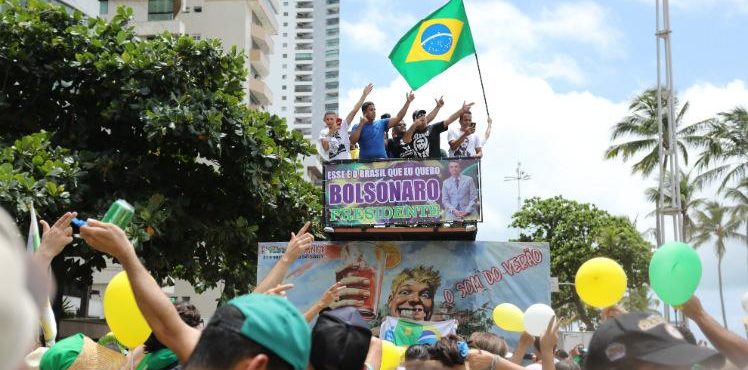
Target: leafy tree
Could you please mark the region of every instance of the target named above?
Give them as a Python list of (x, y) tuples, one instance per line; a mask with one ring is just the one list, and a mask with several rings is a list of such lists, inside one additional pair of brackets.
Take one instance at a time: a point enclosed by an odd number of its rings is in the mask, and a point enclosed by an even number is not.
[[(694, 222), (690, 215), (691, 211), (706, 201), (706, 198), (699, 198), (696, 196), (701, 184), (689, 173), (681, 171), (679, 185), (680, 190), (681, 214), (683, 222), (682, 226), (684, 238), (688, 241), (695, 226)], [(665, 191), (664, 196), (665, 204), (672, 204), (671, 195), (669, 191), (672, 183), (672, 175), (668, 172), (665, 177), (664, 186)], [(647, 199), (655, 204), (659, 201), (660, 195), (658, 187), (649, 187), (645, 192)], [(655, 215), (657, 212), (653, 212), (649, 215)]]
[(748, 171), (748, 112), (745, 108), (737, 107), (731, 111), (719, 113), (717, 118), (705, 122), (699, 125), (704, 129), (703, 136), (698, 140), (698, 144), (704, 149), (696, 161), (697, 168), (705, 170), (698, 178), (703, 181), (720, 180), (720, 191), (730, 184), (735, 184), (745, 179)]
[[(745, 235), (748, 235), (748, 178), (744, 178), (736, 187), (727, 188), (725, 191), (725, 198), (735, 201), (735, 205), (731, 207), (732, 214), (737, 220), (741, 220), (745, 227)], [(748, 259), (748, 239), (746, 239), (746, 255)], [(748, 260), (745, 262), (748, 267)]]
[[(627, 275), (629, 288), (638, 289), (648, 282), (647, 267), (651, 252), (651, 245), (643, 239), (628, 219), (613, 216), (591, 204), (580, 203), (557, 196), (549, 199), (532, 198), (525, 200), (522, 208), (514, 214), (511, 226), (523, 230), (520, 234), (520, 241), (549, 242), (551, 251), (551, 274), (563, 282), (573, 282), (577, 271), (582, 264), (591, 258), (603, 256), (616, 260), (624, 269)], [(590, 330), (594, 329), (598, 315), (581, 301), (572, 286), (560, 286), (560, 292), (553, 295), (551, 303), (559, 316), (578, 319)]]
[(697, 225), (693, 234), (692, 241), (695, 247), (699, 247), (709, 241), (714, 240), (715, 253), (718, 258), (718, 279), (720, 298), (722, 316), (724, 326), (727, 327), (726, 317), (724, 305), (722, 275), (722, 262), (725, 252), (725, 242), (731, 239), (746, 240), (746, 235), (741, 234), (737, 231), (741, 223), (738, 219), (729, 216), (729, 209), (714, 201), (705, 202), (703, 209), (696, 210), (695, 217)]
[[(657, 94), (657, 89), (648, 89), (633, 99), (629, 107), (630, 114), (614, 125), (611, 141), (629, 137), (630, 140), (611, 145), (604, 153), (605, 159), (613, 159), (619, 157), (626, 161), (644, 152), (644, 156), (632, 166), (632, 173), (640, 173), (645, 176), (650, 175), (654, 169), (658, 168), (660, 160), (665, 166), (668, 162), (667, 153), (664, 158), (660, 158), (658, 145), (660, 139), (658, 119)], [(699, 140), (696, 134), (699, 125), (691, 125), (679, 129), (676, 134), (677, 141), (676, 146), (685, 163), (688, 164), (688, 156), (687, 145)], [(660, 108), (663, 124), (663, 132), (668, 126), (670, 121), (666, 98), (662, 96)], [(679, 127), (683, 117), (688, 110), (690, 104), (686, 102), (676, 114), (676, 123)], [(667, 136), (664, 140), (664, 146), (666, 151), (672, 147)]]
[[(257, 240), (282, 241), (305, 220), (314, 220), (318, 231), (321, 209), (318, 190), (300, 177), (298, 157), (314, 153), (314, 148), (297, 132), (290, 132), (283, 119), (242, 106), (246, 73), (242, 54), (235, 49), (224, 51), (217, 40), (195, 41), (188, 36), (160, 35), (148, 40), (139, 39), (128, 24), (133, 11), (120, 8), (110, 23), (85, 17), (78, 12), (68, 13), (61, 7), (30, 0), (24, 7), (14, 2), (3, 2), (0, 23), (0, 138), (3, 148), (18, 140), (38, 140), (37, 134), (43, 131), (46, 142), (36, 144), (62, 172), (39, 163), (36, 158), (47, 158), (39, 153), (32, 155), (31, 165), (3, 152), (2, 174), (34, 173), (34, 182), (15, 186), (19, 191), (0, 198), (3, 207), (13, 210), (18, 221), (28, 218), (21, 206), (32, 189), (44, 187), (44, 192), (33, 195), (41, 216), (51, 220), (70, 207), (85, 216), (100, 218), (113, 200), (121, 197), (136, 205), (136, 216), (128, 231), (145, 263), (157, 279), (183, 278), (200, 290), (224, 281), (226, 297), (247, 291), (255, 280)], [(77, 242), (62, 254), (82, 259), (57, 259), (53, 264), (56, 274), (68, 281), (76, 277), (83, 285), (90, 283), (91, 269), (104, 267), (103, 257)], [(56, 183), (61, 194), (52, 196), (51, 184)], [(70, 164), (68, 169), (55, 161)]]

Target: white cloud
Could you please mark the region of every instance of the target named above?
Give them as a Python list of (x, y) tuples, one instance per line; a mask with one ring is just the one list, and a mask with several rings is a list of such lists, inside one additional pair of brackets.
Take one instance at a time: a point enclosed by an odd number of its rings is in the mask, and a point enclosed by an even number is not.
[(593, 45), (601, 50), (606, 50), (620, 39), (621, 33), (610, 25), (611, 19), (607, 10), (595, 2), (588, 1), (576, 3), (560, 3), (551, 8), (544, 8), (537, 26), (537, 30), (541, 35), (553, 38), (567, 39)]
[(390, 46), (387, 45), (387, 35), (377, 27), (377, 25), (367, 20), (363, 20), (356, 22), (350, 22), (343, 20), (341, 23), (342, 32), (348, 36), (352, 42), (352, 46), (358, 48), (363, 48), (380, 53), (386, 53), (386, 49)]
[(529, 63), (527, 68), (530, 73), (548, 79), (558, 79), (568, 81), (576, 85), (580, 85), (584, 83), (586, 79), (581, 69), (575, 60), (567, 55), (554, 55), (552, 60), (548, 62)]
[[(583, 71), (573, 57), (553, 51), (559, 42), (589, 46), (606, 56), (623, 54), (623, 47), (611, 48), (611, 45), (619, 45), (622, 41), (622, 34), (614, 27), (615, 23), (607, 9), (593, 1), (557, 3), (550, 7), (543, 7), (536, 16), (522, 11), (508, 1), (495, 0), (470, 3), (466, 7), (474, 38), (481, 55), (488, 52), (496, 54), (503, 60), (510, 61), (517, 68), (537, 73), (542, 77), (566, 80), (576, 85), (583, 84), (586, 80)], [(359, 1), (354, 23), (344, 20), (341, 24), (345, 43), (356, 51), (367, 51), (378, 56), (386, 55), (400, 36), (418, 20), (405, 12), (399, 12), (400, 3), (390, 0), (374, 1)], [(399, 16), (392, 17), (393, 12)]]
[(687, 101), (691, 102), (686, 119), (690, 122), (698, 122), (715, 116), (716, 112), (721, 112), (728, 111), (737, 106), (741, 105), (748, 108), (748, 89), (743, 81), (739, 80), (735, 80), (728, 83), (724, 86), (716, 86), (710, 83), (700, 83), (692, 86), (683, 91), (680, 98), (683, 102)]

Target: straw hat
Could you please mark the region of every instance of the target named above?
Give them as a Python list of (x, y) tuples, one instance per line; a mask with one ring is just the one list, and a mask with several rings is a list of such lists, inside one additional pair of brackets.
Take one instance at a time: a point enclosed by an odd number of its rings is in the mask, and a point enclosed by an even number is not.
[(120, 353), (99, 345), (83, 334), (80, 333), (60, 341), (53, 346), (42, 356), (39, 368), (45, 370), (118, 370), (127, 364), (127, 357)]

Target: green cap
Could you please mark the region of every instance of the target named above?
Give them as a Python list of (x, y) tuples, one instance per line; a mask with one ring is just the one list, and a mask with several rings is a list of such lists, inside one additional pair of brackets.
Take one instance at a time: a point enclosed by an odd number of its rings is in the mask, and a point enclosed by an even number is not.
[(311, 333), (307, 323), (297, 308), (286, 299), (282, 297), (262, 294), (250, 294), (237, 297), (227, 302), (242, 312), (245, 318), (240, 331), (242, 335), (266, 348), (291, 365), (296, 370), (306, 370), (311, 349)]
[(84, 344), (84, 334), (79, 333), (59, 341), (48, 350), (45, 352), (40, 361), (39, 368), (42, 370), (66, 370), (74, 363), (80, 353), (82, 352)]

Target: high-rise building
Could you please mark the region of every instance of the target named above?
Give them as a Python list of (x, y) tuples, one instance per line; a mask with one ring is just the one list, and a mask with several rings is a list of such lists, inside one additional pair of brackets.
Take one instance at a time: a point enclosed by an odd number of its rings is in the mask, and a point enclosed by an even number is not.
[[(287, 119), (289, 128), (299, 131), (308, 139), (315, 143), (318, 135), (323, 126), (323, 114), (328, 111), (339, 112), (339, 54), (340, 7), (339, 0), (282, 0), (279, 12), (279, 32), (276, 38), (276, 46), (280, 51), (271, 56), (272, 70), (269, 77), (269, 82), (274, 95), (271, 112)], [(320, 158), (317, 156), (304, 159), (307, 177), (314, 181), (319, 176)]]
[(123, 5), (133, 8), (133, 23), (137, 34), (146, 37), (165, 32), (190, 35), (195, 39), (219, 39), (226, 51), (235, 46), (244, 51), (246, 68), (249, 73), (245, 86), (246, 92), (246, 103), (255, 108), (265, 110), (272, 103), (273, 95), (265, 80), (270, 71), (269, 57), (273, 51), (272, 36), (278, 32), (277, 14), (278, 16), (278, 0), (102, 0), (100, 9), (102, 17), (109, 18), (115, 13), (116, 7)]
[(89, 17), (97, 17), (99, 14), (99, 4), (98, 0), (49, 0), (48, 2), (61, 5), (67, 9), (70, 12), (77, 10)]

